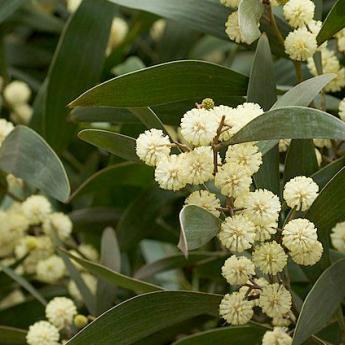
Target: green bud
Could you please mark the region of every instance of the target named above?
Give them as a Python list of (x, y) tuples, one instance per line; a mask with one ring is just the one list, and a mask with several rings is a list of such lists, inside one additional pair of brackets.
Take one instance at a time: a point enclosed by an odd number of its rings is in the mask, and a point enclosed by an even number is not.
[(214, 101), (212, 100), (214, 99), (209, 98), (205, 98), (202, 102), (202, 107), (207, 110), (213, 109), (215, 105)]
[(81, 314), (79, 314), (74, 317), (74, 325), (79, 329), (83, 328), (88, 324), (88, 320), (87, 317)]

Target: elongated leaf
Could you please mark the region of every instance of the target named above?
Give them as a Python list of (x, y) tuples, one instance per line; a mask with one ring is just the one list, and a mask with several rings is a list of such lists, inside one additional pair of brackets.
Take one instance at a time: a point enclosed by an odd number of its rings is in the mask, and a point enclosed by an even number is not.
[(328, 14), (324, 22), (320, 31), (317, 36), (318, 45), (320, 45), (327, 40), (333, 37), (335, 33), (336, 33), (345, 27), (345, 0), (338, 0), (334, 5)]
[(82, 131), (78, 133), (79, 138), (99, 148), (107, 151), (115, 155), (127, 160), (138, 162), (139, 160), (135, 150), (136, 142), (133, 138), (120, 134), (104, 130), (88, 129)]
[(217, 65), (199, 61), (187, 60), (167, 63), (151, 67), (115, 78), (97, 86), (86, 92), (71, 103), (71, 107), (80, 106), (102, 106), (125, 107), (144, 107), (161, 104), (175, 102), (192, 98), (198, 98), (201, 100), (206, 97), (213, 97), (216, 99), (218, 94), (226, 94), (229, 96), (240, 96), (245, 95), (248, 78), (227, 68)]
[(135, 279), (114, 271), (104, 266), (85, 259), (79, 258), (67, 252), (63, 252), (67, 255), (82, 266), (89, 272), (92, 274), (114, 286), (123, 288), (139, 293), (146, 293), (156, 291), (163, 290), (161, 287), (148, 283)]
[(181, 339), (173, 343), (173, 345), (207, 345), (211, 344), (216, 345), (239, 345), (237, 344), (245, 345), (249, 345), (259, 343), (265, 331), (265, 329), (254, 326), (246, 325), (248, 326), (243, 326), (225, 327), (211, 330), (195, 334)]
[(43, 192), (61, 201), (66, 201), (70, 193), (70, 188), (68, 178), (64, 168), (58, 157), (45, 141), (36, 133), (27, 127), (23, 126), (17, 126), (10, 134), (3, 143), (0, 149), (0, 169), (8, 173), (11, 173), (27, 182), (33, 186), (38, 188)]
[(345, 296), (345, 291), (344, 287), (345, 283), (345, 259), (341, 259), (328, 268), (319, 278), (305, 299), (300, 315), (298, 319), (293, 339), (293, 345), (299, 345), (303, 343), (312, 335), (316, 333), (324, 327), (333, 315)]
[(26, 0), (2, 0), (0, 4), (0, 23), (4, 21), (5, 20), (17, 10), (25, 1)]
[(103, 0), (85, 0), (81, 4), (68, 23), (58, 45), (48, 76), (46, 103), (44, 125), (44, 133), (47, 140), (54, 148), (61, 150), (67, 145), (72, 134), (74, 125), (66, 121), (67, 113), (66, 105), (79, 94), (94, 85), (98, 80), (101, 74), (104, 60), (104, 56), (113, 17), (113, 5), (107, 1)]
[(129, 345), (141, 339), (167, 327), (188, 319), (201, 315), (208, 315), (217, 316), (218, 312), (218, 306), (222, 296), (216, 295), (192, 292), (174, 292), (166, 291), (164, 292), (156, 292), (138, 296), (120, 304), (111, 309), (93, 322), (67, 343), (69, 345), (83, 345), (86, 343), (97, 343), (97, 345), (110, 345), (116, 338), (116, 345)]
[(338, 172), (345, 166), (345, 157), (343, 157), (327, 165), (312, 175), (313, 180), (319, 185), (320, 189), (322, 189), (335, 175)]
[(188, 255), (188, 251), (199, 248), (207, 243), (216, 236), (220, 228), (220, 220), (209, 212), (204, 209), (194, 205), (188, 205), (184, 206), (179, 215), (181, 229), (180, 236), (180, 240), (178, 244), (178, 247), (183, 253), (187, 258)]
[(163, 124), (151, 108), (130, 108), (131, 112), (149, 129), (154, 128), (158, 129), (165, 131)]
[(20, 329), (4, 326), (0, 326), (0, 334), (1, 344), (4, 345), (26, 345), (26, 331)]

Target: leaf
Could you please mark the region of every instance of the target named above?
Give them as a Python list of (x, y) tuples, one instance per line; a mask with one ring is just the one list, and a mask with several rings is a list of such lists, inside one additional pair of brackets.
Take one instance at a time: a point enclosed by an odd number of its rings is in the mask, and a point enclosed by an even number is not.
[(239, 345), (237, 344), (245, 345), (249, 345), (258, 343), (261, 339), (266, 329), (255, 326), (245, 325), (247, 326), (240, 326), (224, 327), (210, 330), (199, 333), (194, 334), (180, 339), (173, 343), (173, 345), (210, 345), (208, 344), (217, 345)]
[(345, 27), (345, 0), (338, 0), (331, 9), (328, 14), (324, 21), (320, 31), (317, 36), (317, 41), (318, 45), (320, 45), (327, 40), (331, 38), (340, 30)]
[(0, 4), (0, 23), (7, 19), (10, 16), (26, 1), (24, 0), (2, 0)]
[(61, 37), (48, 74), (48, 79), (45, 114), (44, 121), (44, 133), (47, 140), (53, 148), (61, 150), (67, 145), (73, 133), (74, 125), (66, 121), (67, 115), (67, 110), (66, 105), (82, 92), (94, 85), (100, 77), (102, 70), (104, 60), (104, 56), (114, 12), (112, 4), (104, 0), (86, 0), (81, 3), (78, 9), (72, 16), (67, 25)]
[(238, 19), (242, 40), (250, 45), (252, 43), (260, 37), (261, 32), (260, 32), (258, 24), (262, 15), (264, 10), (264, 6), (262, 2), (258, 0), (241, 0), (239, 4), (238, 11)]
[(26, 339), (26, 331), (24, 330), (19, 329), (5, 326), (0, 326), (0, 334), (1, 344), (4, 345), (25, 345), (27, 344)]
[(148, 108), (130, 108), (131, 112), (149, 129), (153, 128), (163, 130), (161, 131), (165, 132), (165, 129), (163, 124), (158, 117), (154, 112), (152, 109), (147, 107)]
[(101, 84), (87, 91), (69, 105), (73, 107), (80, 106), (102, 106), (125, 107), (144, 107), (161, 104), (175, 102), (192, 98), (198, 98), (201, 100), (206, 97), (212, 97), (216, 98), (218, 94), (226, 94), (229, 96), (241, 96), (245, 94), (247, 85), (247, 77), (244, 76), (225, 67), (200, 61), (188, 60), (161, 64), (115, 78)]
[(208, 315), (217, 316), (221, 296), (196, 292), (177, 292), (165, 291), (163, 292), (156, 292), (138, 296), (124, 302), (109, 310), (85, 328), (77, 335), (72, 338), (67, 344), (70, 345), (83, 345), (87, 343), (94, 343), (98, 345), (110, 345), (116, 338), (116, 345), (129, 345), (143, 338), (161, 330), (167, 327), (200, 315)]
[(43, 192), (63, 202), (67, 200), (70, 193), (70, 186), (66, 172), (61, 162), (56, 154), (40, 136), (32, 130), (24, 126), (16, 126), (16, 128), (10, 133), (2, 144), (0, 150), (0, 169), (22, 179)]
[(308, 294), (303, 304), (301, 312), (297, 321), (293, 339), (293, 345), (299, 345), (305, 342), (308, 338), (322, 329), (328, 322), (334, 314), (336, 310), (345, 297), (345, 291), (344, 287), (345, 283), (345, 259), (341, 259), (324, 271)]
[(343, 157), (336, 160), (325, 166), (311, 176), (315, 182), (319, 185), (320, 190), (333, 178), (335, 174), (345, 166), (345, 157)]
[(65, 251), (62, 251), (67, 255), (82, 266), (89, 272), (94, 275), (106, 282), (114, 286), (123, 288), (139, 293), (145, 293), (162, 290), (162, 288), (158, 286), (135, 279), (114, 271), (100, 264), (95, 263), (91, 261), (77, 257)]
[(183, 207), (181, 211), (179, 216), (181, 229), (180, 235), (180, 239), (178, 244), (178, 248), (182, 251), (185, 256), (188, 257), (188, 251), (199, 248), (207, 243), (216, 236), (220, 228), (220, 220), (209, 212), (204, 209), (194, 205), (188, 205)]
[(78, 133), (79, 138), (99, 148), (107, 151), (115, 155), (127, 160), (138, 162), (139, 160), (135, 149), (136, 145), (136, 141), (132, 138), (121, 134), (108, 131), (104, 130), (90, 129), (85, 129)]

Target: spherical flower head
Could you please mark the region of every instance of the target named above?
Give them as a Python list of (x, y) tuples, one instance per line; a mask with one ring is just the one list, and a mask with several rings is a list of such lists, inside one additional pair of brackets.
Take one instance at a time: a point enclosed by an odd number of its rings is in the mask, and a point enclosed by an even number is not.
[(27, 84), (25, 82), (21, 81), (13, 81), (7, 85), (4, 90), (3, 93), (5, 100), (12, 106), (20, 104), (27, 103), (29, 100), (31, 96), (31, 91)]
[(246, 199), (244, 207), (245, 207), (244, 213), (250, 220), (256, 224), (264, 224), (268, 222), (276, 222), (278, 219), (281, 206), (279, 199), (276, 195), (269, 191), (264, 189), (260, 189), (249, 193)]
[(261, 245), (256, 247), (253, 253), (253, 261), (256, 267), (258, 267), (263, 273), (268, 274), (272, 274), (274, 275), (278, 273), (283, 271), (283, 270), (287, 264), (287, 256), (285, 253), (283, 248), (277, 242), (271, 241), (273, 242), (266, 242)]
[(284, 5), (283, 9), (284, 17), (292, 27), (296, 28), (301, 27), (307, 24), (313, 20), (315, 9), (314, 3), (310, 0), (290, 0)]
[(331, 80), (324, 89), (325, 92), (337, 92), (341, 90), (345, 87), (345, 68), (340, 68), (339, 70), (335, 72), (336, 74), (336, 75), (335, 79)]
[(14, 128), (14, 125), (10, 122), (4, 119), (0, 119), (0, 146), (5, 139), (10, 133)]
[(229, 284), (234, 285), (241, 285), (246, 283), (251, 276), (255, 275), (255, 267), (253, 263), (247, 258), (243, 256), (239, 257), (233, 255), (226, 260), (222, 268), (222, 274)]
[(29, 345), (59, 345), (59, 339), (60, 337), (58, 329), (47, 321), (39, 321), (30, 326), (28, 332), (26, 336), (26, 340)]
[(339, 104), (339, 116), (341, 120), (345, 122), (345, 97)]
[(332, 229), (330, 237), (331, 237), (331, 241), (333, 246), (336, 250), (340, 252), (345, 253), (345, 221), (343, 222), (337, 223)]
[(284, 42), (285, 47), (285, 51), (289, 56), (292, 60), (301, 61), (307, 61), (307, 59), (312, 57), (315, 52), (317, 48), (316, 36), (310, 32), (304, 27), (303, 28), (299, 28), (289, 33)]
[(82, 244), (78, 246), (78, 251), (87, 259), (91, 261), (97, 261), (99, 257), (99, 253), (98, 252), (92, 245), (88, 244)]
[(164, 134), (162, 130), (154, 129), (146, 130), (144, 133), (140, 134), (136, 141), (136, 153), (140, 159), (144, 161), (146, 165), (155, 166), (160, 159), (164, 158), (169, 156), (171, 148), (169, 138)]
[(180, 161), (185, 165), (184, 170), (185, 170), (186, 182), (192, 184), (196, 185), (204, 183), (208, 181), (213, 178), (214, 163), (213, 152), (211, 146), (196, 147), (193, 151), (184, 154), (184, 159)]
[(288, 327), (291, 323), (296, 321), (296, 319), (292, 311), (290, 311), (290, 312), (282, 316), (273, 318), (272, 321), (272, 325), (276, 327)]
[(210, 110), (214, 108), (215, 106), (214, 100), (211, 98), (206, 98), (204, 99), (203, 99), (201, 104), (202, 108), (207, 109), (205, 110)]
[(226, 29), (225, 31), (229, 38), (237, 43), (239, 43), (243, 42), (243, 38), (241, 34), (238, 17), (238, 12), (234, 10), (229, 16), (225, 24)]
[(264, 113), (263, 109), (261, 108), (259, 104), (251, 102), (246, 102), (237, 106), (236, 111), (238, 115), (242, 120), (242, 126), (246, 125), (248, 123)]
[(85, 327), (88, 323), (88, 319), (85, 315), (79, 314), (75, 316), (73, 322), (77, 329), (81, 329)]
[(216, 195), (205, 190), (199, 190), (201, 191), (196, 191), (189, 195), (185, 202), (186, 205), (195, 205), (197, 206), (205, 209), (214, 215), (214, 216), (219, 217), (220, 213), (219, 209), (221, 206), (221, 204), (219, 200), (216, 196)]
[(313, 141), (314, 145), (318, 147), (319, 148), (331, 148), (332, 146), (331, 140), (327, 139), (313, 139)]
[(36, 225), (42, 223), (51, 212), (52, 211), (50, 202), (44, 196), (38, 195), (34, 195), (29, 197), (23, 202), (22, 207), (24, 215), (27, 217), (31, 225)]
[[(261, 289), (269, 284), (267, 280), (264, 278), (255, 278), (247, 281), (247, 285), (243, 285), (239, 290), (240, 294), (241, 293), (254, 303), (255, 306), (259, 306), (259, 298), (261, 291)], [(253, 284), (253, 280), (255, 284), (254, 286)], [(247, 286), (250, 285), (251, 287)]]
[(65, 275), (66, 270), (64, 262), (61, 258), (55, 255), (52, 255), (52, 256), (46, 259), (39, 261), (36, 268), (37, 278), (40, 281), (52, 284), (56, 283), (59, 280)]
[[(87, 273), (82, 273), (81, 276), (84, 282), (89, 289), (92, 294), (96, 294), (97, 284), (97, 279), (93, 276)], [(69, 293), (72, 298), (76, 300), (81, 302), (83, 299), (79, 289), (74, 281), (70, 280), (67, 287)]]
[(251, 248), (253, 243), (255, 239), (255, 229), (254, 224), (243, 215), (235, 215), (232, 217), (227, 217), (221, 226), (221, 230), (218, 236), (223, 246), (233, 252), (242, 252), (247, 249)]
[(345, 29), (341, 29), (337, 34), (335, 34), (337, 41), (338, 50), (342, 52), (345, 52)]
[(238, 292), (233, 293), (225, 295), (220, 304), (219, 309), (220, 316), (224, 319), (230, 324), (235, 325), (241, 325), (245, 324), (250, 321), (254, 313), (253, 310), (253, 302), (245, 299), (243, 294)]
[(247, 170), (250, 175), (252, 175), (258, 171), (262, 162), (262, 155), (258, 148), (255, 144), (251, 143), (244, 143), (242, 144), (230, 145), (227, 150), (226, 155), (226, 162), (239, 166), (244, 170)]
[(24, 104), (20, 104), (16, 105), (13, 107), (13, 111), (10, 116), (10, 118), (14, 123), (21, 124), (28, 124), (30, 121), (32, 117), (33, 111), (33, 109), (29, 104), (25, 103)]
[(65, 240), (71, 236), (73, 225), (69, 217), (63, 213), (57, 212), (58, 213), (53, 213), (49, 215), (48, 216), (43, 223), (43, 230), (47, 235), (55, 233), (59, 236), (60, 239)]
[(200, 109), (193, 109), (185, 113), (181, 121), (181, 133), (184, 139), (189, 143), (195, 146), (206, 146), (210, 144), (213, 140), (217, 133), (217, 130), (219, 125), (218, 120), (212, 110), (207, 110), (202, 108)]
[(71, 13), (75, 12), (77, 10), (80, 5), (82, 0), (67, 0), (67, 10)]
[(166, 24), (166, 20), (162, 19), (159, 19), (154, 22), (150, 30), (150, 35), (153, 40), (157, 42), (162, 38), (166, 28), (167, 22)]
[(238, 0), (220, 0), (220, 3), (223, 5), (227, 7), (234, 8), (234, 9), (238, 7), (240, 1)]
[(270, 317), (274, 318), (282, 316), (289, 312), (291, 308), (292, 300), (290, 292), (282, 285), (277, 283), (273, 283), (263, 287), (260, 296), (259, 300), (259, 304), (265, 314), (266, 314)]
[(291, 142), (291, 139), (280, 139), (279, 142), (279, 152), (286, 152)]
[(321, 258), (323, 252), (323, 248), (321, 243), (318, 241), (314, 241), (309, 245), (305, 249), (304, 247), (300, 248), (294, 248), (290, 253), (291, 257), (297, 264), (306, 266), (310, 266), (316, 264)]
[(213, 108), (212, 110), (215, 115), (218, 119), (218, 124), (224, 116), (224, 125), (222, 129), (222, 133), (219, 137), (220, 141), (226, 141), (228, 140), (241, 128), (242, 122), (241, 118), (238, 113), (234, 108), (227, 106), (221, 105)]
[(56, 297), (48, 303), (46, 307), (45, 312), (48, 321), (60, 330), (64, 329), (67, 325), (68, 326), (72, 325), (74, 316), (77, 315), (77, 308), (72, 300), (64, 297)]
[(123, 19), (119, 17), (115, 17), (112, 22), (111, 30), (108, 45), (108, 50), (111, 50), (115, 48), (121, 44), (125, 38), (128, 32), (128, 26), (127, 22)]
[(275, 327), (272, 331), (266, 331), (263, 337), (262, 341), (262, 345), (291, 345), (292, 343), (292, 338), (286, 332), (284, 328), (279, 327)]
[(155, 172), (155, 180), (158, 182), (159, 186), (163, 189), (176, 191), (184, 188), (188, 180), (185, 167), (184, 160), (183, 161), (184, 155), (182, 154), (178, 155), (172, 155), (168, 157), (161, 159), (158, 163)]
[(226, 196), (231, 197), (235, 197), (235, 198), (244, 193), (249, 192), (249, 190), (252, 180), (248, 172), (243, 170), (240, 166), (230, 163), (226, 163), (219, 168), (215, 176), (215, 186), (220, 189), (221, 193)]
[(276, 233), (277, 232), (278, 224), (276, 221), (268, 220), (270, 221), (265, 221), (253, 222), (255, 226), (255, 231), (256, 235), (255, 240), (256, 241), (262, 242), (270, 239), (272, 235)]
[(306, 219), (293, 219), (286, 224), (282, 232), (283, 238), (283, 245), (290, 250), (305, 250), (317, 240), (317, 230), (312, 222)]

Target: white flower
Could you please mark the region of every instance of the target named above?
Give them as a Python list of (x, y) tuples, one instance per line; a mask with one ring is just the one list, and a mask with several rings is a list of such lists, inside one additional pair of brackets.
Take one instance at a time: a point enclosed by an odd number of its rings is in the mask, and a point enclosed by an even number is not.
[(280, 139), (279, 142), (279, 152), (286, 152), (291, 142), (291, 139)]
[(291, 323), (296, 321), (296, 319), (292, 311), (290, 311), (290, 312), (284, 315), (278, 317), (274, 317), (272, 320), (272, 325), (276, 327), (288, 327)]
[(158, 163), (158, 161), (164, 157), (168, 157), (171, 149), (170, 144), (169, 138), (164, 134), (162, 130), (154, 129), (146, 130), (144, 133), (140, 134), (136, 141), (136, 153), (140, 159), (144, 161), (147, 165), (154, 166)]
[(76, 11), (80, 5), (82, 1), (83, 0), (67, 0), (67, 10), (71, 13), (72, 13)]
[(345, 253), (345, 221), (343, 222), (337, 223), (332, 229), (331, 237), (331, 241), (334, 248), (340, 252)]
[(2, 143), (9, 134), (14, 128), (13, 124), (10, 122), (4, 119), (0, 119), (0, 146)]
[(30, 326), (28, 332), (26, 336), (26, 340), (29, 345), (59, 345), (58, 341), (60, 337), (58, 329), (47, 321), (39, 321)]
[(265, 314), (266, 313), (269, 317), (275, 318), (284, 315), (290, 311), (291, 307), (292, 300), (291, 295), (287, 289), (283, 285), (275, 283), (263, 287), (260, 296), (259, 300), (259, 304)]
[(236, 197), (244, 193), (248, 192), (252, 181), (248, 171), (244, 171), (240, 166), (230, 163), (226, 163), (219, 168), (215, 176), (215, 186), (219, 188), (222, 194), (229, 197)]
[(185, 153), (184, 158), (182, 161), (185, 166), (186, 182), (192, 184), (196, 185), (204, 183), (208, 181), (213, 178), (214, 164), (213, 152), (211, 146), (203, 146), (195, 148), (192, 152)]
[(62, 278), (65, 274), (66, 271), (64, 261), (59, 257), (55, 255), (52, 255), (52, 256), (46, 259), (42, 260), (39, 261), (36, 268), (37, 278), (40, 281), (52, 284), (56, 282)]
[(197, 109), (193, 109), (185, 113), (181, 121), (181, 133), (184, 139), (189, 143), (196, 146), (205, 146), (210, 144), (213, 140), (217, 133), (218, 125), (219, 127), (218, 119), (212, 111), (213, 110)]
[(186, 205), (195, 205), (201, 207), (205, 209), (214, 215), (214, 216), (219, 217), (220, 213), (221, 212), (217, 209), (221, 207), (221, 204), (219, 200), (216, 196), (216, 195), (205, 190), (199, 190), (201, 191), (196, 191), (189, 195), (185, 202)]
[(219, 309), (220, 316), (224, 319), (230, 324), (235, 325), (240, 325), (245, 324), (250, 321), (253, 315), (253, 302), (244, 299), (244, 294), (237, 292), (225, 295), (220, 304)]
[(44, 196), (38, 195), (33, 195), (29, 197), (23, 202), (22, 207), (24, 215), (28, 218), (31, 225), (36, 225), (44, 221), (46, 218), (51, 212), (52, 211), (50, 202)]
[(297, 176), (286, 183), (284, 189), (283, 196), (287, 204), (291, 208), (296, 208), (297, 210), (304, 211), (308, 210), (318, 195), (319, 188), (317, 184), (311, 178), (303, 176)]
[(222, 274), (229, 284), (234, 285), (241, 285), (246, 283), (250, 276), (255, 275), (255, 267), (253, 263), (247, 258), (243, 256), (239, 257), (233, 255), (227, 259), (224, 264), (222, 268)]
[(187, 177), (185, 169), (185, 165), (183, 160), (184, 154), (178, 155), (172, 155), (166, 158), (162, 158), (158, 163), (155, 172), (155, 179), (158, 183), (161, 188), (164, 189), (176, 191), (182, 189), (187, 183)]
[(315, 8), (314, 3), (310, 0), (290, 0), (284, 5), (283, 9), (284, 17), (292, 27), (297, 28), (305, 25), (312, 21), (314, 16)]
[(266, 331), (263, 337), (262, 341), (262, 345), (291, 345), (292, 343), (292, 339), (286, 332), (284, 328), (276, 327), (271, 331)]
[(286, 224), (282, 232), (283, 238), (283, 245), (290, 250), (296, 250), (300, 249), (302, 250), (306, 249), (316, 241), (317, 241), (317, 230), (312, 222), (306, 219), (293, 219)]
[[(87, 273), (82, 273), (81, 276), (86, 285), (94, 296), (95, 292), (96, 294), (97, 284), (97, 279), (93, 276)], [(74, 299), (78, 301), (82, 301), (82, 296), (75, 282), (71, 280), (68, 284), (68, 291), (69, 293), (73, 298)]]
[(48, 216), (43, 223), (43, 231), (48, 235), (56, 232), (59, 237), (60, 238), (64, 240), (70, 237), (72, 230), (73, 225), (69, 217), (63, 213), (57, 212), (49, 215)]
[(226, 29), (225, 31), (229, 38), (237, 43), (239, 43), (243, 42), (243, 38), (241, 34), (238, 18), (238, 13), (237, 11), (233, 11), (229, 16), (225, 24)]
[(25, 82), (21, 81), (13, 81), (7, 85), (4, 89), (3, 94), (6, 101), (12, 106), (20, 104), (27, 103), (29, 100), (31, 95), (31, 91), (27, 84)]
[(46, 316), (49, 322), (60, 330), (68, 326), (72, 325), (73, 319), (76, 314), (77, 316), (77, 308), (72, 300), (64, 297), (56, 297), (50, 301), (47, 305), (45, 311)]
[(337, 40), (337, 44), (339, 51), (344, 52), (345, 52), (345, 29), (343, 29), (336, 33), (335, 36)]
[(150, 30), (150, 35), (153, 40), (157, 42), (158, 41), (162, 38), (166, 28), (166, 20), (163, 19), (159, 19), (154, 22)]
[(254, 224), (250, 221), (243, 215), (236, 215), (232, 217), (227, 217), (221, 226), (221, 229), (218, 236), (223, 246), (231, 251), (236, 252), (242, 252), (247, 249), (251, 248), (253, 243), (255, 239), (255, 229)]
[(220, 0), (220, 3), (225, 6), (228, 7), (233, 8), (237, 8), (239, 4), (240, 1), (238, 0)]
[(285, 52), (289, 55), (292, 60), (301, 61), (307, 61), (307, 59), (312, 57), (315, 52), (317, 48), (316, 36), (312, 33), (308, 31), (304, 26), (303, 28), (299, 28), (289, 33), (284, 42), (285, 48)]
[(275, 221), (270, 220), (268, 221), (263, 221), (253, 222), (255, 226), (255, 231), (256, 235), (255, 240), (258, 241), (265, 241), (270, 239), (272, 235), (276, 233), (277, 231), (278, 223)]
[[(335, 72), (336, 74), (336, 78), (330, 81), (328, 85), (324, 88), (325, 92), (337, 92), (341, 90), (345, 87), (345, 68), (340, 68), (339, 70)], [(323, 72), (326, 73), (328, 72)]]
[(287, 256), (284, 251), (282, 247), (277, 242), (271, 241), (273, 242), (266, 242), (261, 245), (256, 247), (253, 253), (253, 261), (256, 267), (258, 267), (263, 273), (276, 275), (275, 274), (283, 271), (283, 270), (287, 264)]
[[(247, 281), (247, 284), (242, 286), (239, 290), (240, 294), (241, 293), (254, 303), (255, 307), (259, 305), (259, 298), (261, 291), (262, 287), (266, 286), (270, 283), (264, 278), (255, 278), (250, 281)], [(252, 284), (253, 280), (255, 284), (255, 285)], [(247, 286), (247, 285), (251, 285), (251, 287)]]
[(236, 109), (232, 108), (228, 106), (221, 105), (219, 106), (215, 106), (212, 110), (212, 111), (218, 119), (219, 124), (221, 120), (224, 116), (224, 125), (222, 129), (223, 133), (221, 134), (219, 138), (221, 141), (225, 141), (230, 139), (241, 127), (241, 119)]
[(245, 103), (238, 105), (236, 109), (237, 112), (239, 117), (242, 121), (242, 126), (246, 125), (248, 123), (264, 113), (263, 109), (261, 108), (259, 104), (250, 102), (245, 102)]
[(243, 169), (248, 171), (249, 174), (252, 175), (258, 171), (262, 162), (262, 155), (258, 148), (255, 144), (251, 143), (242, 143), (244, 144), (230, 145), (228, 148), (226, 154), (226, 162), (237, 165)]
[(33, 112), (33, 108), (28, 104), (24, 103), (24, 104), (15, 105), (13, 109), (13, 113), (11, 113), (11, 120), (16, 123), (24, 124), (28, 124), (30, 121), (32, 117)]
[(345, 97), (339, 104), (339, 116), (341, 120), (345, 122)]
[(314, 145), (320, 148), (325, 148), (323, 147), (329, 148), (333, 147), (332, 146), (331, 140), (327, 139), (313, 139), (313, 141)]
[(128, 26), (127, 22), (123, 19), (119, 17), (115, 17), (112, 22), (111, 30), (107, 49), (108, 51), (109, 52), (121, 44), (125, 38), (128, 32)]
[(299, 247), (297, 247), (292, 250), (291, 250), (290, 254), (292, 258), (297, 264), (302, 265), (309, 266), (313, 265), (318, 262), (321, 258), (323, 252), (323, 248), (321, 243), (319, 241), (315, 241), (306, 247), (297, 248)]
[(78, 246), (78, 248), (79, 252), (87, 259), (91, 261), (97, 261), (99, 257), (99, 253), (98, 252), (92, 245), (86, 244), (82, 244)]

